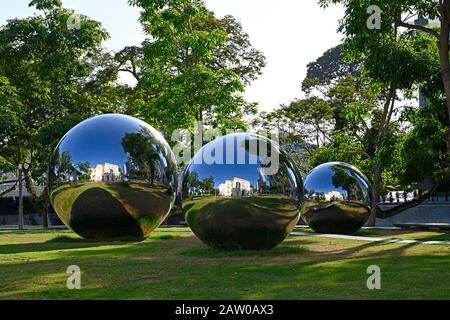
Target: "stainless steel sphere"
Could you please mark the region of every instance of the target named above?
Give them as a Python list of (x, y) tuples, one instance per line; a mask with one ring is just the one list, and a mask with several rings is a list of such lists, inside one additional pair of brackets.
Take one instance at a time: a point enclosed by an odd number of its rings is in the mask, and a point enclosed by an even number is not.
[(187, 222), (195, 235), (207, 245), (224, 250), (247, 250), (270, 249), (281, 243), (290, 233), (298, 221), (301, 202), (302, 181), (287, 156), (280, 150), (278, 145), (268, 139), (258, 135), (239, 133), (219, 138), (200, 149), (184, 172), (181, 188), (182, 207)]
[(50, 161), (49, 179), (51, 202), (60, 219), (71, 229), (84, 238), (113, 238), (122, 237), (143, 238), (162, 223), (170, 211), (174, 201), (176, 177), (176, 163), (175, 158), (168, 144), (161, 134), (145, 122), (125, 115), (109, 114), (89, 119), (77, 125), (66, 134), (59, 143)]
[(302, 217), (309, 226), (315, 231), (321, 233), (344, 234), (351, 234), (357, 231), (364, 226), (370, 216), (371, 198), (371, 186), (366, 176), (360, 172), (357, 168), (348, 164), (337, 162), (323, 164), (315, 168), (306, 178), (304, 183), (305, 203), (302, 213)]

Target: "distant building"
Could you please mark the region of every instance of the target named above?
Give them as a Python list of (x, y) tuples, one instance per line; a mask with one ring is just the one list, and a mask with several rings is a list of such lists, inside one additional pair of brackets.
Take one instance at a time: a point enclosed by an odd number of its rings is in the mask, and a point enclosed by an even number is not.
[(223, 183), (219, 185), (219, 195), (222, 196), (226, 197), (239, 196), (247, 196), (252, 194), (253, 192), (250, 181), (238, 178), (234, 178), (230, 180), (227, 180)]
[(339, 192), (335, 191), (328, 192), (330, 193), (325, 194), (325, 200), (328, 201), (341, 201), (345, 200), (343, 195)]
[(429, 22), (430, 21), (426, 18), (422, 16), (419, 16), (414, 22), (415, 25), (419, 26), (423, 26), (428, 24)]
[(98, 182), (111, 182), (118, 181), (120, 180), (122, 175), (119, 169), (119, 166), (113, 164), (105, 163), (103, 164), (98, 164), (95, 168), (91, 168), (90, 171), (90, 177), (91, 181)]

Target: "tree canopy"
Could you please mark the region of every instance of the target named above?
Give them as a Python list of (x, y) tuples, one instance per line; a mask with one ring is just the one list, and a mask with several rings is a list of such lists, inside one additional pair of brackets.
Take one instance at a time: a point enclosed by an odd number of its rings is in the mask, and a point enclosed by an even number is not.
[[(251, 46), (248, 35), (242, 29), (241, 24), (229, 15), (219, 20), (200, 0), (168, 0), (160, 1), (130, 0), (130, 4), (141, 7), (141, 21), (149, 37), (143, 44), (142, 51), (135, 50), (139, 55), (140, 69), (138, 88), (144, 91), (145, 100), (137, 112), (152, 124), (167, 133), (179, 128), (193, 129), (196, 120), (213, 127), (231, 129), (248, 127), (243, 118), (246, 113), (254, 111), (254, 104), (246, 102), (242, 95), (246, 84), (257, 78), (265, 64), (264, 55)], [(128, 66), (137, 59), (128, 56)]]

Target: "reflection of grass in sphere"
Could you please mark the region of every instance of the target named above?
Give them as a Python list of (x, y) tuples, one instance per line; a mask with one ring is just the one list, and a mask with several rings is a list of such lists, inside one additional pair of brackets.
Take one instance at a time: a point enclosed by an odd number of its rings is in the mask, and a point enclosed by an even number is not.
[[(62, 220), (72, 228), (84, 228), (91, 229), (90, 224), (95, 225), (99, 224), (98, 218), (112, 228), (120, 229), (126, 225), (131, 228), (139, 228), (133, 233), (138, 237), (145, 236), (158, 226), (169, 211), (173, 200), (168, 189), (161, 186), (138, 181), (130, 181), (126, 185), (120, 182), (107, 184), (94, 182), (81, 183), (73, 185), (67, 184), (55, 189), (51, 196), (54, 207), (60, 216)], [(83, 235), (83, 229), (79, 231)], [(100, 227), (98, 232), (102, 232)]]
[(302, 212), (302, 216), (311, 228), (320, 233), (336, 233), (351, 234), (363, 227), (370, 215), (370, 209), (364, 205), (364, 203), (357, 201), (332, 201), (328, 202), (312, 201), (306, 201), (305, 206)]
[[(195, 197), (191, 200), (184, 203), (184, 207), (186, 207), (186, 215), (195, 214), (199, 210), (209, 205), (217, 206), (213, 209), (217, 209), (226, 214), (231, 214), (238, 209), (243, 207), (259, 209), (264, 209), (268, 213), (289, 217), (297, 214), (297, 208), (293, 207), (292, 200), (286, 196), (280, 195), (260, 195), (262, 196), (246, 197), (238, 197), (234, 198), (228, 197)], [(247, 212), (251, 215), (265, 214), (263, 212), (254, 210)]]

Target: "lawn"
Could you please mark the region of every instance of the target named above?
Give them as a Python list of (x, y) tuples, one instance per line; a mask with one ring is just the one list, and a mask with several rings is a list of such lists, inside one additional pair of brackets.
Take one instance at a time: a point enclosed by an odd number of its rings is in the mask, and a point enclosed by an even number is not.
[[(273, 251), (223, 252), (210, 249), (197, 240), (187, 228), (160, 228), (143, 242), (123, 242), (89, 241), (81, 239), (69, 231), (62, 230), (34, 231), (0, 231), (0, 299), (216, 299), (450, 299), (450, 246), (443, 245), (391, 244), (312, 237), (290, 237)], [(395, 238), (430, 240), (450, 240), (450, 233), (438, 232), (376, 231), (361, 231), (360, 235)], [(82, 271), (81, 290), (67, 290), (66, 285), (67, 276), (66, 270), (69, 265), (78, 265)], [(381, 290), (367, 290), (366, 283), (368, 276), (366, 269), (372, 265), (378, 265), (381, 269)]]

